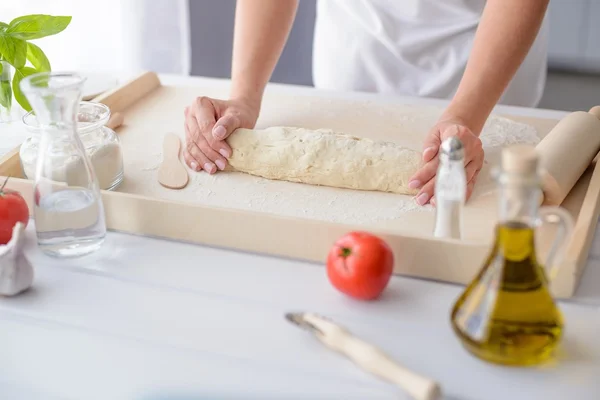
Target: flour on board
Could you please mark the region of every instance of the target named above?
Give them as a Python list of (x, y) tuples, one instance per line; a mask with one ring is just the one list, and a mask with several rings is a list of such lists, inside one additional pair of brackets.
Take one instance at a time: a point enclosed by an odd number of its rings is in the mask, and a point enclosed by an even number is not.
[[(273, 181), (235, 172), (222, 172), (212, 175), (202, 172), (189, 171), (190, 181), (187, 187), (181, 190), (169, 190), (159, 185), (156, 179), (156, 171), (161, 160), (161, 148), (164, 132), (157, 131), (151, 135), (145, 132), (142, 139), (124, 135), (123, 145), (126, 165), (125, 171), (126, 177), (119, 191), (152, 197), (193, 203), (216, 207), (256, 211), (288, 217), (297, 217), (357, 225), (389, 226), (393, 225), (400, 226), (408, 214), (421, 213), (434, 214), (432, 206), (419, 207), (412, 197), (387, 193), (358, 191), (279, 181)], [(351, 115), (360, 123), (345, 121), (347, 128), (366, 129), (359, 124), (368, 116), (382, 121), (374, 121), (368, 125), (374, 130), (385, 129), (389, 132), (419, 131), (419, 139), (405, 142), (420, 150), (416, 145), (424, 135), (422, 131), (432, 126), (441, 109), (420, 107), (400, 116), (396, 105), (363, 104), (359, 107), (353, 107)], [(488, 162), (497, 154), (502, 146), (518, 142), (536, 144), (540, 141), (536, 130), (531, 126), (496, 116), (490, 116), (482, 132), (481, 138)], [(350, 113), (340, 105), (336, 110), (333, 102), (324, 107), (322, 101), (318, 104), (310, 102), (301, 110), (291, 110), (289, 104), (273, 103), (268, 116), (258, 121), (264, 126), (282, 125), (282, 121), (277, 119), (277, 114), (292, 126), (302, 126), (296, 119), (303, 117), (305, 121), (310, 121), (308, 128), (312, 128), (331, 119), (339, 120), (341, 115)], [(482, 196), (495, 186), (483, 168), (474, 196)], [(139, 140), (144, 142), (144, 146), (139, 146)], [(182, 142), (186, 138), (181, 132)], [(315, 114), (320, 107), (320, 115)], [(325, 126), (332, 129), (340, 127)]]

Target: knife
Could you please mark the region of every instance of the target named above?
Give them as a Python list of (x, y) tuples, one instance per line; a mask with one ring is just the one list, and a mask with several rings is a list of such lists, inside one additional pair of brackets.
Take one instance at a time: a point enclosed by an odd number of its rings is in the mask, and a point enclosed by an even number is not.
[(310, 331), (324, 344), (331, 349), (345, 355), (361, 368), (398, 386), (416, 400), (442, 400), (441, 386), (433, 380), (415, 373), (399, 365), (379, 349), (372, 345), (352, 335), (349, 331), (326, 318), (313, 313), (286, 313), (285, 318), (292, 323)]

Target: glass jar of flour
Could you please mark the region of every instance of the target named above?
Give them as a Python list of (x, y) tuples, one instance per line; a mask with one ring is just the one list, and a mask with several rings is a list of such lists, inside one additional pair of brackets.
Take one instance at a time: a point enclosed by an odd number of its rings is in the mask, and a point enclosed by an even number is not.
[[(95, 171), (101, 190), (114, 190), (120, 185), (124, 177), (124, 171), (122, 149), (119, 139), (115, 131), (105, 126), (110, 117), (110, 109), (103, 104), (84, 101), (80, 101), (77, 131)], [(21, 164), (25, 177), (29, 179), (35, 179), (36, 165), (39, 144), (41, 137), (41, 131), (38, 126), (35, 115), (30, 111), (23, 117), (23, 121), (31, 135), (20, 147), (20, 154)], [(57, 181), (65, 181), (67, 174), (78, 173), (72, 170), (76, 164), (70, 165), (66, 151), (63, 167), (54, 171)]]

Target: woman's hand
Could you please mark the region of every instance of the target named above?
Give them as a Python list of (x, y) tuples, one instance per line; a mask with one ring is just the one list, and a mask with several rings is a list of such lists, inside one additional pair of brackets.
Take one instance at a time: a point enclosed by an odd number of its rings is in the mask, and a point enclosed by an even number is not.
[(413, 189), (421, 189), (416, 197), (417, 203), (421, 205), (425, 205), (432, 200), (434, 193), (435, 178), (439, 164), (439, 150), (443, 141), (449, 137), (456, 136), (462, 143), (465, 151), (464, 156), (467, 184), (466, 197), (467, 201), (471, 195), (479, 173), (484, 163), (484, 152), (481, 141), (462, 121), (455, 119), (443, 119), (434, 126), (425, 140), (424, 145), (423, 158), (424, 164), (413, 176), (409, 182), (409, 187)]
[(438, 151), (443, 140), (455, 134), (462, 142), (465, 149), (465, 164), (468, 185), (466, 195), (469, 200), (478, 176), (484, 162), (484, 153), (481, 142), (478, 136), (490, 114), (530, 50), (546, 14), (549, 1), (545, 0), (526, 2), (515, 0), (488, 0), (486, 4), (474, 40), (472, 50), (460, 83), (453, 98), (443, 116), (429, 134), (425, 142), (423, 157), (424, 164), (411, 179), (409, 187), (420, 190), (416, 197), (419, 204), (423, 205), (431, 201), (434, 193), (435, 177), (438, 165)]
[(211, 174), (225, 169), (232, 150), (225, 140), (230, 135), (238, 128), (253, 128), (258, 118), (260, 106), (249, 101), (236, 99), (230, 100), (220, 100), (207, 97), (198, 97), (190, 106), (185, 108), (185, 121), (186, 143), (184, 154), (184, 158), (188, 166), (195, 171), (203, 170)]

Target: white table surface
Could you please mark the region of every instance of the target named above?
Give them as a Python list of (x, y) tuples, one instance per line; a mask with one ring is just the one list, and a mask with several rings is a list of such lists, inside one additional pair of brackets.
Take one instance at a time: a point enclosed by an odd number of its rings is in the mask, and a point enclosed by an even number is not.
[[(600, 398), (600, 244), (595, 241), (582, 283), (575, 298), (559, 303), (566, 317), (566, 333), (558, 363), (540, 368), (506, 368), (485, 363), (467, 354), (453, 335), (448, 321), (450, 308), (461, 291), (460, 286), (394, 276), (384, 296), (377, 302), (358, 302), (343, 296), (329, 285), (323, 265), (313, 264), (157, 239), (110, 232), (104, 247), (95, 255), (78, 260), (60, 261), (42, 255), (36, 245), (32, 220), (27, 230), (26, 254), (37, 270), (33, 289), (19, 296), (0, 299), (0, 399), (125, 399), (130, 400), (251, 399), (409, 399), (400, 390), (365, 373), (344, 358), (325, 349), (311, 334), (288, 323), (283, 316), (286, 311), (307, 310), (327, 315), (361, 337), (384, 349), (406, 367), (439, 380), (449, 400), (557, 399), (590, 400)], [(26, 136), (17, 125), (0, 127), (0, 155), (7, 150)], [(220, 80), (161, 76), (163, 82), (202, 86), (228, 84)], [(497, 111), (544, 117), (562, 117), (565, 112), (501, 107)], [(268, 90), (288, 90), (300, 95), (316, 93), (311, 89), (274, 85)], [(388, 97), (390, 101), (432, 104), (444, 104), (433, 100)], [(344, 94), (356, 98), (371, 98), (367, 95)], [(342, 94), (320, 92), (324, 95), (338, 96)]]

